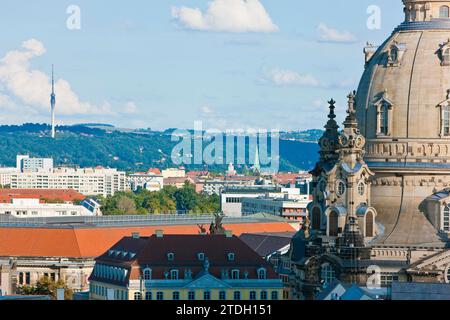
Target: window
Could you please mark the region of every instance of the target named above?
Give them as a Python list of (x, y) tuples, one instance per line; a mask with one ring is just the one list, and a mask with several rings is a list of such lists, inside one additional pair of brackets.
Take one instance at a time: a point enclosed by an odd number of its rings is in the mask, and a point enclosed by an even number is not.
[(144, 280), (151, 280), (152, 276), (152, 274), (151, 269), (148, 268), (144, 270)]
[(445, 273), (445, 279), (444, 277), (445, 283), (450, 284), (450, 266), (449, 264), (446, 268)]
[(450, 48), (445, 48), (447, 49), (443, 49), (442, 54), (442, 65), (446, 65), (444, 66), (450, 65)]
[(332, 237), (337, 237), (339, 232), (339, 225), (338, 227), (339, 218), (338, 213), (334, 211), (330, 211), (332, 212), (329, 215), (329, 236)]
[(145, 300), (152, 300), (152, 292), (146, 292), (145, 295)]
[(134, 300), (142, 300), (142, 294), (139, 292), (135, 292), (134, 295)]
[(321, 279), (323, 282), (328, 284), (332, 282), (336, 279), (336, 275), (334, 270), (332, 266), (328, 263), (324, 263), (321, 267)]
[(188, 300), (195, 300), (196, 296), (195, 292), (194, 291), (190, 291), (188, 294)]
[(224, 291), (220, 291), (219, 294), (219, 300), (226, 300), (226, 292)]
[(205, 254), (203, 253), (198, 253), (198, 255), (197, 256), (199, 261), (204, 261), (205, 257)]
[(174, 255), (175, 257), (174, 253), (168, 253), (167, 256), (168, 261), (174, 261)]
[(342, 181), (338, 181), (337, 188), (336, 188), (337, 190), (336, 191), (338, 196), (341, 197), (343, 196), (346, 190), (346, 186), (344, 182)]
[(211, 300), (211, 292), (209, 291), (205, 291), (204, 294), (204, 300)]
[(30, 285), (31, 283), (31, 277), (30, 272), (26, 272), (25, 275), (25, 283), (26, 285)]
[(230, 261), (234, 261), (235, 259), (235, 254), (233, 253), (228, 253), (228, 260)]
[(380, 109), (380, 133), (384, 135), (388, 135), (388, 121), (389, 123), (388, 115), (389, 107), (387, 104), (383, 104)]
[(443, 217), (443, 228), (442, 226), (443, 231), (448, 232), (450, 232), (450, 205), (446, 205), (444, 208)]
[(384, 286), (388, 286), (395, 282), (399, 280), (399, 278), (397, 274), (383, 273), (381, 275), (381, 285)]
[(164, 293), (162, 292), (157, 292), (157, 300), (161, 301), (164, 300)]
[(251, 291), (250, 294), (250, 300), (256, 300), (256, 292), (255, 291)]
[(179, 271), (177, 270), (171, 270), (170, 275), (171, 279), (174, 280), (178, 280), (179, 278)]
[(234, 300), (241, 300), (241, 292), (239, 291), (235, 291), (233, 297), (234, 295)]
[(231, 279), (235, 279), (233, 280), (239, 279), (239, 270), (232, 270), (231, 273)]
[(372, 212), (370, 212), (368, 213), (367, 214), (365, 218), (366, 220), (366, 237), (373, 237), (374, 235), (374, 217)]
[(261, 291), (260, 295), (260, 299), (263, 300), (267, 300), (268, 297), (267, 292), (268, 291)]
[(314, 207), (312, 211), (312, 227), (315, 231), (316, 230), (320, 229), (321, 223), (321, 212), (319, 208), (318, 207)]
[(278, 300), (278, 292), (276, 291), (272, 291), (271, 294), (271, 300)]
[[(443, 135), (446, 136), (450, 136), (450, 105), (447, 105), (442, 107), (442, 113), (443, 121), (442, 119), (443, 131)], [(449, 50), (450, 50), (450, 49), (446, 49)]]
[(266, 269), (262, 268), (258, 270), (258, 279), (262, 280), (265, 279), (266, 279)]
[(439, 17), (442, 19), (449, 18), (450, 12), (449, 7), (447, 6), (441, 6), (439, 12)]
[(180, 300), (180, 293), (176, 291), (174, 291), (172, 297), (173, 295), (173, 300)]
[(358, 188), (358, 193), (360, 196), (364, 196), (365, 192), (365, 185), (363, 181), (361, 181), (360, 183), (359, 181)]
[(399, 63), (398, 62), (398, 49), (395, 47), (394, 47), (390, 50), (389, 57), (389, 62), (393, 64)]

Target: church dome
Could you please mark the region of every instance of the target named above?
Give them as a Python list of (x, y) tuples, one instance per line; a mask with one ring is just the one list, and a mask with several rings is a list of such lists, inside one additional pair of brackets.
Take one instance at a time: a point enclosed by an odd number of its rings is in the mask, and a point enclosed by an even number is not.
[(362, 134), (367, 138), (366, 155), (367, 164), (376, 170), (391, 170), (416, 169), (436, 171), (450, 169), (450, 1), (424, 0), (403, 0), (405, 7), (405, 21), (397, 27), (389, 38), (379, 48), (368, 44), (364, 51), (366, 59), (365, 69), (358, 88), (356, 103), (358, 121)]

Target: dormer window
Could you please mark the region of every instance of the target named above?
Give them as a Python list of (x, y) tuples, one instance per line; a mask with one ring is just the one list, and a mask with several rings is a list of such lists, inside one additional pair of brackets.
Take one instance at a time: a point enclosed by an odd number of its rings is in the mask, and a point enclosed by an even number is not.
[(439, 18), (444, 19), (448, 19), (450, 16), (450, 10), (449, 6), (444, 6), (446, 5), (442, 6), (441, 6), (439, 10)]
[(151, 280), (152, 276), (152, 270), (149, 268), (145, 268), (143, 274), (144, 280)]
[(233, 253), (228, 253), (228, 261), (234, 261), (235, 259), (235, 254)]
[(167, 256), (168, 261), (174, 261), (174, 258), (175, 254), (173, 253), (168, 253)]
[(231, 279), (235, 280), (238, 279), (239, 279), (239, 270), (235, 269), (236, 270), (232, 270), (231, 273)]
[(399, 66), (402, 60), (405, 50), (406, 52), (406, 48), (405, 44), (394, 41), (394, 42), (389, 48), (387, 52), (387, 66), (390, 67), (395, 67)]
[(263, 280), (266, 279), (267, 275), (267, 272), (265, 268), (260, 268), (260, 270), (259, 268), (257, 272), (258, 274), (258, 278), (259, 280)]
[(390, 64), (394, 64), (398, 63), (398, 49), (396, 47), (392, 47), (394, 48), (391, 48), (389, 55), (389, 62)]
[(179, 278), (179, 271), (175, 269), (170, 271), (170, 276), (171, 280), (178, 280)]
[(450, 39), (447, 40), (447, 41), (440, 45), (440, 47), (437, 53), (441, 61), (441, 66), (450, 66)]
[(393, 107), (394, 103), (390, 99), (386, 89), (379, 100), (375, 102), (375, 104), (377, 115), (377, 136), (390, 136), (392, 128), (393, 120), (392, 122)]
[(440, 109), (440, 121), (441, 125), (440, 132), (440, 136), (443, 137), (450, 138), (450, 89), (448, 90), (447, 91), (447, 95), (445, 100), (439, 103), (437, 107), (441, 108)]
[(199, 253), (198, 252), (197, 257), (199, 261), (204, 261), (205, 259), (205, 254), (203, 253)]

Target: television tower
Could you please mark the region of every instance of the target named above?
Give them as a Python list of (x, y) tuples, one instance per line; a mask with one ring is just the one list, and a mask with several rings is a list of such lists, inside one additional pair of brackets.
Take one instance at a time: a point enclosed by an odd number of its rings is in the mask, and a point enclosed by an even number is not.
[(56, 96), (54, 90), (54, 68), (52, 64), (52, 84), (51, 103), (51, 136), (54, 140), (55, 136), (55, 112)]

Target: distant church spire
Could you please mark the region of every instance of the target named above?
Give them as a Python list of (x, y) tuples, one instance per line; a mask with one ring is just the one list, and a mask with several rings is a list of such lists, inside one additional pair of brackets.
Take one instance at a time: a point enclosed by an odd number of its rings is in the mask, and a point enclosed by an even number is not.
[(51, 103), (51, 136), (54, 140), (55, 136), (55, 113), (56, 97), (54, 89), (54, 67), (52, 64), (52, 84)]

